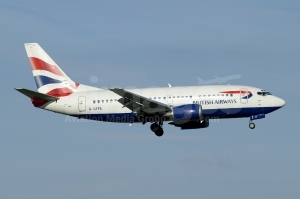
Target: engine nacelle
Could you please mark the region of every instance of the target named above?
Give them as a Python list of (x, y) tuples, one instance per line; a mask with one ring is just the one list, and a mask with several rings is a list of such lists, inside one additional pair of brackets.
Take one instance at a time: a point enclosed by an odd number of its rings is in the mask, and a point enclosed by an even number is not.
[(209, 119), (207, 119), (200, 122), (198, 121), (190, 121), (186, 123), (180, 124), (172, 122), (168, 124), (173, 125), (175, 125), (173, 126), (179, 127), (182, 129), (180, 130), (193, 129), (205, 128), (209, 127)]
[(175, 123), (179, 123), (181, 124), (186, 123), (190, 121), (197, 121), (202, 120), (202, 106), (198, 104), (186, 104), (188, 105), (183, 105), (174, 107), (172, 108), (172, 112), (167, 113), (163, 116), (170, 118), (169, 119), (174, 121)]

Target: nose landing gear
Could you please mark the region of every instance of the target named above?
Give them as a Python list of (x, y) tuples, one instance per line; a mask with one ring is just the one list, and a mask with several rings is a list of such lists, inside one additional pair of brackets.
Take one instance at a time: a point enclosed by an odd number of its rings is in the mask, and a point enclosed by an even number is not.
[(253, 120), (261, 119), (265, 118), (265, 114), (260, 114), (258, 115), (253, 115), (250, 117), (249, 126), (250, 129), (254, 129), (255, 127), (255, 123), (254, 125)]

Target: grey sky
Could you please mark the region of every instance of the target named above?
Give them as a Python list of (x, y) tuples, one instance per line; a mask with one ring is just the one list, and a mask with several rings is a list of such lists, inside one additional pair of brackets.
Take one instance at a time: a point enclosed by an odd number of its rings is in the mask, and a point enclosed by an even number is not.
[[(79, 199), (110, 198), (252, 198), (298, 198), (300, 194), (300, 167), (298, 119), (299, 106), (298, 97), (300, 50), (300, 1), (169, 1), (154, 1), (29, 1), (0, 1), (0, 49), (2, 104), (0, 143), (0, 197), (10, 199), (20, 198)], [(244, 84), (263, 88), (284, 99), (287, 103), (285, 107), (256, 122), (256, 130), (249, 130), (247, 118), (215, 121), (206, 129), (182, 131), (165, 123), (165, 135), (158, 139), (150, 130), (148, 125), (136, 124), (132, 125), (82, 121), (70, 122), (65, 116), (40, 110), (33, 107), (27, 98), (14, 91), (14, 87), (36, 89), (23, 43), (37, 41), (71, 78), (81, 83), (101, 87), (135, 87), (166, 86), (170, 82), (173, 86), (188, 85), (197, 85), (197, 76), (207, 80), (215, 75), (219, 77), (240, 74), (241, 78), (227, 82), (231, 84)], [(99, 77), (97, 83), (90, 83), (91, 76)]]

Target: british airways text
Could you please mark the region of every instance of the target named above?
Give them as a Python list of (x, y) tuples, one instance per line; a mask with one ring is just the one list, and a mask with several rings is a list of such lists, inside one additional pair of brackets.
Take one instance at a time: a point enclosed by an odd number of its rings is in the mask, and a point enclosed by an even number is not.
[(193, 101), (193, 104), (207, 105), (216, 104), (232, 104), (237, 103), (237, 100), (235, 99), (230, 99), (226, 100), (207, 100)]

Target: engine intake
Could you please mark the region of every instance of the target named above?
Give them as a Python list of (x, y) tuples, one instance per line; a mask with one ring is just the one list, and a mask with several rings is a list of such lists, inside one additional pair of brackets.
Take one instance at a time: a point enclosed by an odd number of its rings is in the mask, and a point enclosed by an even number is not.
[(163, 116), (167, 117), (172, 120), (176, 123), (182, 124), (191, 121), (197, 121), (202, 120), (202, 106), (198, 104), (185, 104), (187, 105), (183, 105), (177, 106), (172, 108), (172, 112), (168, 112)]

